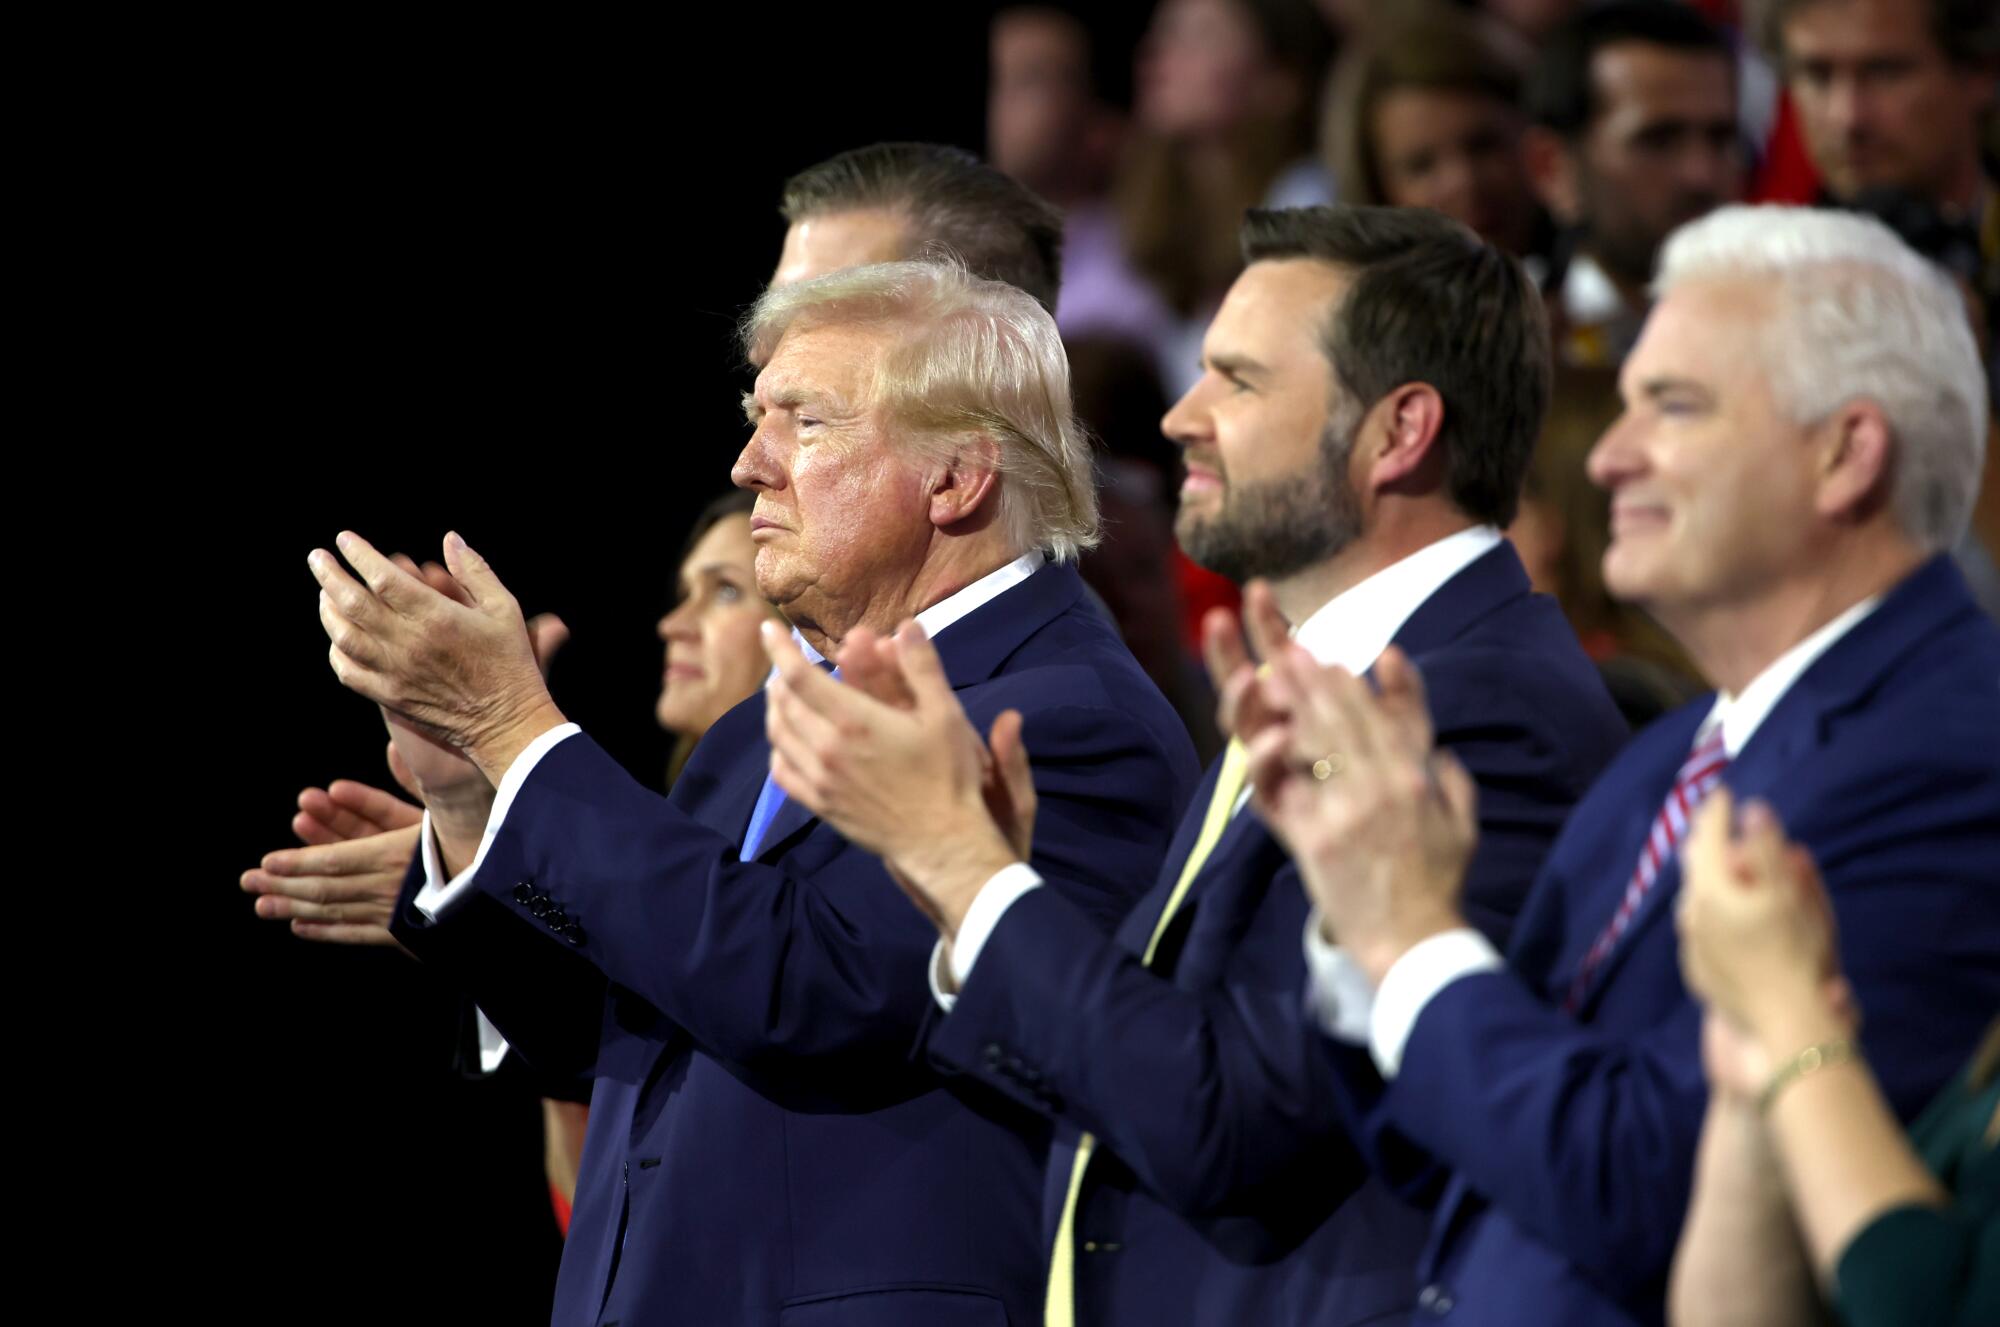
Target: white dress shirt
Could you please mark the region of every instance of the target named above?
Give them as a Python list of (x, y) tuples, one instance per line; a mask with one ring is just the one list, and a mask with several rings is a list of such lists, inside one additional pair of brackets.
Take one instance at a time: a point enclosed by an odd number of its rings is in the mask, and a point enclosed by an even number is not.
[[(582, 730), (574, 723), (562, 723), (537, 736), (509, 766), (496, 789), (496, 797), (472, 863), (447, 882), (427, 809), (420, 837), (427, 880), (412, 902), (427, 919), (437, 921), (464, 900), (517, 795), (541, 759), (553, 748)], [(917, 614), (916, 622), (933, 638), (958, 621), (1038, 571), (1046, 560), (1042, 551), (1030, 551)], [(497, 1068), (506, 1051), (507, 1044), (481, 1010), (477, 1017), (482, 1068), (489, 1073)], [(794, 629), (793, 638), (815, 664), (823, 659)]]
[[(1442, 932), (1414, 945), (1389, 968), (1378, 990), (1372, 990), (1359, 965), (1343, 949), (1323, 939), (1317, 909), (1308, 919), (1304, 940), (1309, 975), (1308, 1002), (1327, 1035), (1351, 1044), (1366, 1045), (1385, 1080), (1398, 1072), (1408, 1040), (1425, 1006), (1446, 986), (1464, 976), (1504, 968), (1502, 956), (1482, 934), (1468, 927)], [(1726, 755), (1734, 761), (1769, 714), (1811, 664), (1869, 614), (1879, 604), (1879, 596), (1855, 605), (1782, 654), (1737, 695), (1721, 694), (1697, 730), (1691, 749), (1720, 730)]]
[[(1295, 628), (1293, 639), (1323, 665), (1344, 667), (1358, 675), (1370, 668), (1411, 615), (1441, 587), (1502, 541), (1500, 531), (1488, 525), (1458, 531), (1392, 564), (1334, 597)], [(947, 950), (940, 940), (929, 969), (933, 996), (947, 1012), (955, 1002), (954, 990), (967, 980), (979, 953), (1009, 906), (1043, 881), (1026, 863), (1016, 863), (995, 874), (974, 898), (947, 953), (951, 990), (944, 980)], [(1247, 789), (1231, 813), (1239, 813), (1248, 798)]]

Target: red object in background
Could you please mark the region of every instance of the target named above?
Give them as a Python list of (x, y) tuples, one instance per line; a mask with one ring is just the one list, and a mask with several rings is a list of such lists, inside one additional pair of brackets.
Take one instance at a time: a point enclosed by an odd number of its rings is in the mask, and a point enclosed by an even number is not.
[(572, 1207), (571, 1201), (565, 1197), (557, 1186), (551, 1182), (549, 1189), (553, 1210), (560, 1233), (566, 1238), (571, 1217)]
[(1810, 204), (1819, 196), (1820, 179), (1804, 145), (1795, 108), (1788, 91), (1781, 91), (1777, 119), (1760, 169), (1750, 191), (1749, 201), (1763, 203)]
[(1240, 605), (1240, 591), (1233, 582), (1194, 563), (1177, 547), (1173, 557), (1182, 606), (1184, 634), (1188, 648), (1197, 660), (1202, 656), (1201, 623), (1207, 612), (1213, 607), (1225, 607), (1236, 612)]
[[(1763, 147), (1761, 164), (1748, 190), (1747, 202), (1809, 205), (1818, 198), (1821, 183), (1800, 135), (1796, 113), (1788, 91), (1779, 89), (1778, 112), (1769, 140)], [(1713, 22), (1738, 33), (1744, 33), (1740, 0), (1689, 0), (1692, 6)]]

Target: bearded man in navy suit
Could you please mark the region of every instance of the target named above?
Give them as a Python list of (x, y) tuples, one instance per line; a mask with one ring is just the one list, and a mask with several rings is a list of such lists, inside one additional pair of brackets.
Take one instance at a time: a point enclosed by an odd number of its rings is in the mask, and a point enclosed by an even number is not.
[[(1047, 1128), (996, 1093), (946, 1081), (909, 1054), (929, 1005), (924, 976), (934, 932), (906, 903), (881, 866), (769, 780), (761, 696), (713, 726), (667, 800), (634, 782), (556, 710), (537, 674), (518, 607), (484, 561), (453, 534), (444, 548), (458, 603), (346, 533), (338, 541), (358, 579), (323, 550), (312, 554), (336, 674), (387, 710), (428, 804), (424, 848), (399, 900), (392, 930), (415, 954), (453, 974), (533, 1067), (594, 1077), (591, 1117), (554, 1313), (558, 1322), (931, 1326), (1028, 1322), (1039, 1312), (1040, 1253), (1032, 1236)], [(1158, 861), (1197, 775), (1186, 731), (1087, 598), (1071, 563), (1097, 532), (1088, 443), (1072, 419), (1066, 360), (1051, 317), (1030, 295), (948, 264), (893, 263), (853, 269), (768, 291), (746, 324), (746, 349), (762, 371), (744, 403), (754, 429), (733, 478), (759, 495), (752, 521), (760, 591), (789, 617), (800, 645), (831, 665), (849, 636), (883, 632), (912, 616), (928, 628), (967, 712), (1034, 750), (1033, 787), (1042, 807), (1034, 857), (1082, 913), (1107, 930), (1132, 901), (1131, 863)]]
[[(1385, 1175), (1438, 1193), (1417, 1320), (1509, 1325), (1658, 1324), (1706, 1103), (1698, 1007), (1683, 987), (1672, 920), (1679, 842), (1704, 794), (1725, 782), (1738, 802), (1761, 800), (1822, 865), (1870, 1068), (1906, 1120), (1950, 1078), (2000, 1003), (2000, 629), (1977, 608), (1949, 555), (1970, 518), (1986, 434), (1986, 386), (1962, 302), (1948, 282), (1872, 218), (1780, 208), (1729, 208), (1683, 228), (1664, 250), (1658, 303), (1620, 381), (1627, 410), (1590, 455), (1591, 476), (1613, 495), (1606, 584), (1656, 615), (1719, 688), (1642, 732), (1577, 807), (1533, 889), (1505, 955), (1475, 930), (1459, 896), (1475, 828), (1469, 780), (1430, 744), (1418, 678), (1394, 667), (1378, 698), (1350, 675), (1289, 668), (1284, 685), (1305, 700), (1255, 740), (1257, 805), (1290, 845), (1316, 902), (1313, 995), (1340, 1065), (1341, 1100)], [(1763, 1046), (1773, 1091), (1832, 1052), (1827, 1046)], [(1340, 751), (1342, 778), (1317, 782), (1300, 762)]]
[[(771, 710), (780, 779), (854, 838), (883, 853), (942, 934), (929, 1056), (1056, 1122), (1040, 1235), (1050, 1257), (1047, 1324), (1359, 1324), (1411, 1307), (1424, 1221), (1369, 1175), (1334, 1106), (1330, 1064), (1301, 998), (1306, 903), (1286, 854), (1242, 804), (1245, 749), (1235, 745), (1209, 774), (1148, 893), (1112, 937), (1069, 901), (1061, 880), (1029, 864), (973, 777), (987, 760), (913, 632), (894, 644), (916, 670), (909, 712), (827, 683), (795, 655), (784, 656)], [(1535, 594), (1505, 538), (1546, 401), (1550, 344), (1539, 299), (1517, 264), (1437, 213), (1380, 207), (1252, 212), (1242, 232), (1247, 266), (1205, 336), (1202, 377), (1163, 421), (1188, 460), (1177, 534), (1193, 558), (1234, 578), (1269, 577), (1248, 596), (1264, 653), (1295, 650), (1363, 672), (1391, 642), (1421, 660), (1443, 736), (1480, 779), (1484, 838), (1466, 895), (1483, 932), (1504, 943), (1524, 890), (1571, 806), (1623, 741), (1626, 729), (1556, 604)], [(1252, 681), (1231, 622), (1210, 634), (1226, 706)]]

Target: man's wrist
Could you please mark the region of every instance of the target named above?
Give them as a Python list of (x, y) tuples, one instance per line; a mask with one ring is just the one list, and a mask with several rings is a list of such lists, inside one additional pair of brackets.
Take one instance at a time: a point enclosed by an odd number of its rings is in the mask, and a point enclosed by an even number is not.
[(567, 722), (566, 718), (544, 691), (520, 716), (495, 725), (491, 733), (481, 736), (465, 749), (465, 755), (482, 771), (491, 787), (499, 785), (514, 762), (538, 737)]
[(1022, 860), (988, 817), (982, 826), (962, 830), (949, 826), (937, 826), (920, 851), (898, 861), (898, 868), (932, 900), (947, 944), (956, 936), (970, 906), (986, 883), (1002, 870)]
[[(1397, 961), (1423, 941), (1447, 932), (1465, 929), (1469, 924), (1455, 911), (1437, 910), (1418, 917), (1398, 921), (1375, 934), (1360, 936), (1343, 936), (1339, 943), (1350, 952), (1373, 986), (1378, 989)], [(1327, 934), (1331, 923), (1322, 922), (1322, 935)]]

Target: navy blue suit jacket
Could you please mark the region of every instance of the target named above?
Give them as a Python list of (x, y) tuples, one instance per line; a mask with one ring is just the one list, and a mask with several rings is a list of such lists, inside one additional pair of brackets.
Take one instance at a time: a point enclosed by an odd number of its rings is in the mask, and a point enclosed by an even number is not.
[[(1139, 961), (1198, 834), (1216, 772), (1210, 771), (1151, 891), (1111, 939), (1058, 890), (1033, 890), (1010, 907), (992, 933), (950, 1015), (937, 1020), (928, 1044), (935, 1058), (976, 1075), (1059, 1121), (1044, 1198), (1044, 1246), (1052, 1246), (1080, 1129), (1099, 1140), (1075, 1224), (1078, 1321), (1090, 1327), (1167, 1323), (1361, 1323), (1410, 1308), (1425, 1218), (1372, 1181), (1336, 1113), (1324, 1041), (1303, 1009), (1305, 894), (1283, 850), (1247, 808), (1228, 827), (1170, 922), (1150, 971)], [(1394, 639), (1421, 667), (1441, 742), (1453, 748), (1479, 781), (1482, 836), (1467, 895), (1482, 928), (1500, 941), (1570, 808), (1624, 741), (1626, 728), (1554, 601), (1534, 595), (1511, 545), (1502, 544), (1461, 571), (1414, 612)]]
[[(592, 1111), (556, 1302), (557, 1323), (781, 1324), (785, 1327), (943, 1327), (1038, 1322), (1044, 1263), (1035, 1233), (1047, 1126), (976, 1083), (949, 1086), (911, 1050), (930, 1003), (926, 966), (936, 935), (879, 864), (793, 802), (781, 809), (753, 863), (737, 857), (768, 763), (761, 696), (735, 709), (708, 733), (667, 801), (640, 786), (581, 735), (557, 744), (526, 779), (477, 875), (474, 896), (430, 926), (412, 909), (413, 873), (394, 930), (422, 958), (448, 966), (525, 1058), (543, 1072), (593, 1074)], [(1108, 930), (1131, 904), (1134, 866), (1156, 866), (1198, 776), (1183, 726), (1064, 566), (1050, 566), (938, 634), (937, 649), (970, 717), (983, 731), (1003, 708), (1022, 710), (1040, 802), (1035, 860), (1083, 917)]]
[[(1375, 1105), (1371, 1142), (1380, 1165), (1406, 1179), (1431, 1157), (1452, 1171), (1433, 1223), (1418, 1321), (1546, 1326), (1661, 1322), (1667, 1273), (1688, 1198), (1706, 1090), (1699, 1058), (1699, 1010), (1682, 987), (1672, 910), (1679, 868), (1668, 865), (1573, 1018), (1558, 1011), (1585, 951), (1616, 909), (1652, 821), (1713, 702), (1707, 697), (1649, 726), (1577, 807), (1518, 921), (1507, 971), (1465, 977), (1444, 988), (1418, 1017), (1398, 1075), (1385, 1091), (1362, 1050), (1337, 1053), (1351, 1106)], [(1764, 798), (1817, 860), (1839, 919), (1842, 962), (1864, 1010), (1864, 1051), (1894, 1107), (1908, 1119), (1955, 1073), (2000, 1003), (2000, 630), (1977, 610), (1953, 564), (1940, 556), (1910, 576), (1798, 678), (1724, 774), (1737, 798)]]

